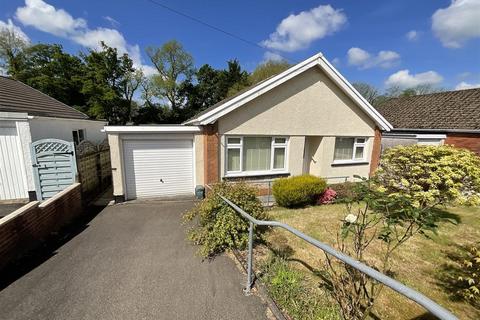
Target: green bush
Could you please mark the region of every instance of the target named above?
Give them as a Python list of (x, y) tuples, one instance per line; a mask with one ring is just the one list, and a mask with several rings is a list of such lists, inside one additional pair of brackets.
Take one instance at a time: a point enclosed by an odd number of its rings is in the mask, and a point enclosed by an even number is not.
[[(198, 217), (197, 225), (188, 231), (188, 239), (201, 246), (199, 254), (204, 257), (211, 257), (224, 251), (229, 248), (244, 249), (248, 242), (248, 231), (249, 223), (221, 199), (219, 195), (222, 195), (237, 205), (250, 215), (258, 219), (266, 219), (267, 215), (261, 203), (257, 197), (257, 189), (243, 182), (234, 184), (222, 183), (215, 185), (204, 200), (199, 203), (196, 207), (184, 215), (184, 221), (190, 221)], [(259, 237), (259, 232), (265, 230), (259, 227), (255, 234)]]
[(374, 180), (381, 186), (379, 190), (388, 193), (390, 197), (408, 197), (416, 207), (426, 207), (453, 202), (470, 205), (480, 205), (480, 157), (470, 151), (446, 145), (442, 146), (430, 146), (413, 145), (390, 148), (382, 156), (379, 168), (375, 173)]
[(337, 193), (336, 198), (333, 202), (343, 202), (349, 199), (351, 199), (355, 198), (356, 194), (355, 193), (356, 182), (351, 182), (347, 181), (347, 182), (331, 184), (328, 186), (331, 188)]
[(324, 179), (310, 175), (302, 175), (300, 176), (296, 176), (285, 178), (281, 178), (274, 181), (272, 189), (277, 205), (289, 208), (306, 206), (315, 203), (316, 199), (326, 188), (326, 183)]

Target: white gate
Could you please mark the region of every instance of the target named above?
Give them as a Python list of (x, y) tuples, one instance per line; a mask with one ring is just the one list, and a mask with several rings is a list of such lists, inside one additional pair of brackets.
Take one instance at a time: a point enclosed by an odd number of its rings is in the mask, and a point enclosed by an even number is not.
[(37, 197), (38, 200), (44, 200), (50, 198), (67, 187), (75, 182), (77, 174), (74, 143), (56, 139), (44, 139), (32, 143), (31, 147)]

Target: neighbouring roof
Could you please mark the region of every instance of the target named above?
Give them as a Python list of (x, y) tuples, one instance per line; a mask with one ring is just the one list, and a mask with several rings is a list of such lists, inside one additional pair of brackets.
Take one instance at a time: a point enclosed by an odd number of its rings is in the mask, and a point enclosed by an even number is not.
[(367, 101), (360, 94), (327, 60), (321, 53), (319, 53), (304, 61), (297, 64), (277, 75), (265, 80), (230, 97), (206, 109), (184, 123), (187, 125), (204, 125), (213, 123), (221, 117), (233, 111), (261, 95), (271, 90), (298, 75), (314, 67), (320, 67), (331, 80), (348, 96), (384, 131), (389, 131), (392, 127), (390, 123)]
[(389, 122), (393, 125), (394, 129), (423, 129), (470, 130), (480, 130), (480, 88), (475, 89), (470, 89), (437, 93), (407, 97), (393, 98), (388, 100), (376, 108)]
[(21, 82), (8, 77), (0, 76), (0, 112), (19, 112), (34, 116), (79, 119), (90, 119), (87, 115), (39, 91)]

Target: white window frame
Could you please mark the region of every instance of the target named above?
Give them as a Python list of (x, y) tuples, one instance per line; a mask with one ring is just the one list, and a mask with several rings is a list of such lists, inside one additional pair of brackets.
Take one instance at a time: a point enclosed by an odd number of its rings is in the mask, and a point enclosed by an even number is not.
[[(72, 132), (72, 138), (75, 143), (74, 139), (73, 134), (75, 131), (77, 135), (78, 143), (76, 145), (80, 144), (83, 141), (87, 140), (86, 131), (86, 129), (85, 128), (82, 128), (78, 129), (73, 129)], [(83, 131), (83, 138), (81, 141), (80, 138), (80, 131)]]
[[(287, 169), (288, 151), (288, 145), (289, 139), (285, 136), (233, 136), (225, 136), (225, 162), (224, 160), (225, 168), (225, 176), (229, 177), (236, 176), (249, 176), (258, 175), (279, 174), (288, 173)], [(244, 171), (243, 164), (243, 155), (244, 157), (243, 148), (243, 141), (245, 137), (267, 137), (271, 138), (271, 148), (270, 167), (268, 170), (254, 171)], [(228, 171), (228, 153), (229, 149), (240, 149), (240, 171)], [(284, 168), (274, 168), (274, 155), (275, 149), (284, 149), (285, 151)], [(240, 139), (240, 143), (229, 143), (229, 138), (235, 138)], [(275, 141), (275, 139), (285, 139), (285, 142), (281, 143)]]
[[(361, 163), (366, 163), (367, 161), (367, 146), (368, 138), (366, 137), (335, 137), (334, 153), (335, 155), (336, 139), (339, 138), (352, 138), (354, 139), (353, 148), (352, 158), (351, 159), (339, 160), (333, 160), (333, 164), (340, 164)], [(355, 159), (356, 151), (358, 147), (363, 147), (363, 157), (358, 159), (356, 157)], [(358, 142), (359, 138), (364, 140), (364, 142)]]

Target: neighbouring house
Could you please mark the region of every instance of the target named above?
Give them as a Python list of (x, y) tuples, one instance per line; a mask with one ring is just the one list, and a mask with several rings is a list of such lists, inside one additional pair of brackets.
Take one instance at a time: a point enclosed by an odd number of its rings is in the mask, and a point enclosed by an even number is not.
[(0, 76), (0, 201), (36, 199), (36, 194), (34, 178), (34, 171), (32, 165), (31, 143), (43, 139), (58, 139), (73, 142), (77, 144), (86, 139), (96, 143), (102, 142), (106, 137), (105, 133), (101, 131), (106, 124), (105, 121), (92, 121), (88, 116), (65, 104), (21, 82), (8, 77)]
[(392, 98), (376, 108), (393, 126), (393, 129), (382, 134), (382, 148), (384, 149), (398, 145), (421, 144), (436, 145), (447, 144), (468, 149), (480, 155), (480, 88), (443, 92), (408, 97)]
[(234, 180), (243, 179), (254, 181), (307, 173), (327, 178), (329, 182), (352, 180), (354, 175), (367, 176), (376, 167), (380, 153), (380, 131), (389, 132), (391, 126), (320, 53), (279, 74), (212, 106), (181, 125), (123, 126), (105, 126), (110, 145), (114, 194), (116, 201), (145, 197), (193, 195), (195, 186), (217, 183), (222, 180)]

